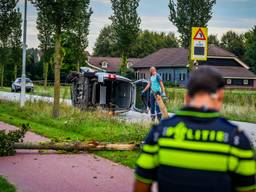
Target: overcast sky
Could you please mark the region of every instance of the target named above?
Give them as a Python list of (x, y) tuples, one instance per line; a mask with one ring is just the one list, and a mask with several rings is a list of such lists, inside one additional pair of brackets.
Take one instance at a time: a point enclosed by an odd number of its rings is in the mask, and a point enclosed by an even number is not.
[[(217, 0), (216, 4), (213, 11), (214, 12), (213, 17), (209, 23), (209, 34), (216, 34), (220, 38), (222, 34), (229, 30), (235, 31), (239, 33), (242, 33), (252, 28), (256, 23), (256, 0)], [(142, 20), (141, 27), (142, 29), (146, 29), (154, 31), (165, 32), (174, 32), (178, 35), (176, 27), (168, 20), (169, 10), (168, 6), (169, 0), (141, 0), (138, 12)], [(91, 6), (94, 12), (91, 18), (90, 30), (89, 39), (89, 45), (88, 50), (91, 54), (97, 37), (100, 31), (105, 25), (110, 24), (110, 20), (108, 19), (112, 12), (111, 7), (110, 0), (91, 0)], [(27, 43), (30, 48), (38, 46), (36, 23), (37, 11), (33, 6), (29, 4), (28, 11), (28, 32)], [(23, 11), (24, 0), (20, 0), (19, 6)]]

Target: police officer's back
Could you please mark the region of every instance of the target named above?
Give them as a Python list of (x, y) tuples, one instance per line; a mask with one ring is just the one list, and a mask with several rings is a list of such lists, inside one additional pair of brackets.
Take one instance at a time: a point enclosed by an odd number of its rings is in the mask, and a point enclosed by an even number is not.
[(192, 73), (188, 85), (188, 92), (186, 98), (186, 106), (169, 119), (162, 120), (159, 125), (153, 127), (146, 139), (139, 157), (137, 161), (136, 173), (135, 192), (146, 192), (150, 191), (151, 185), (154, 181), (158, 182), (159, 192), (220, 192), (243, 191), (255, 191), (256, 187), (255, 183), (256, 165), (254, 157), (254, 151), (246, 135), (239, 128), (220, 116), (219, 112), (224, 96), (224, 80), (216, 71), (208, 67), (201, 67)]

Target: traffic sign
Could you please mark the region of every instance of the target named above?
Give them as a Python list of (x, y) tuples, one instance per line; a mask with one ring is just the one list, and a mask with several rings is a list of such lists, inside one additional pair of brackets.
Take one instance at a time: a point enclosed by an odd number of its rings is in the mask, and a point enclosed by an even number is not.
[(194, 27), (192, 28), (191, 45), (191, 59), (194, 60), (207, 60), (208, 48), (208, 30), (207, 28), (199, 27)]

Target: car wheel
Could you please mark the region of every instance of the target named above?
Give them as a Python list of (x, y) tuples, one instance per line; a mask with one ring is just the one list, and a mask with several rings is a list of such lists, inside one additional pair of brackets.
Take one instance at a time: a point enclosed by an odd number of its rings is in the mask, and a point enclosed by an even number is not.
[(89, 99), (90, 93), (90, 88), (89, 84), (90, 82), (88, 78), (82, 76), (74, 82), (73, 82), (71, 90), (71, 94), (72, 104), (76, 107), (81, 108), (79, 109), (85, 110), (88, 108), (89, 104), (90, 97)]

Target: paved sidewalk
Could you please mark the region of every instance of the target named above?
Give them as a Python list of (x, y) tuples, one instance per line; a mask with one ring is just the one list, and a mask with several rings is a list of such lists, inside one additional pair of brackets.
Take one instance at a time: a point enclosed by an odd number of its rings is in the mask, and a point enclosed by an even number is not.
[[(18, 191), (25, 192), (131, 192), (133, 183), (133, 171), (127, 167), (117, 164), (105, 159), (89, 154), (77, 154), (73, 155), (65, 154), (64, 155), (51, 153), (49, 154), (40, 154), (36, 151), (28, 151), (18, 150), (16, 156), (6, 157), (0, 157), (0, 175), (4, 176), (12, 183), (16, 185)], [(49, 139), (37, 135), (33, 133), (28, 133), (25, 138), (25, 142), (34, 141), (45, 141)], [(5, 124), (0, 122), (0, 129), (14, 130), (15, 127)]]

